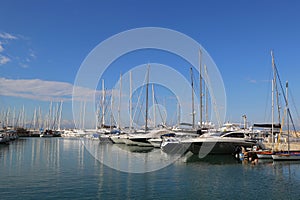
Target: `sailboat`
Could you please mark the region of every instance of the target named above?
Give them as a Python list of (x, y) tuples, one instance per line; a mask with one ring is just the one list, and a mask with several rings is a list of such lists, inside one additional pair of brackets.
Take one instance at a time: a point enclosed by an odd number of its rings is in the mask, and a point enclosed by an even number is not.
[(272, 159), (272, 155), (274, 154), (274, 134), (275, 130), (281, 129), (281, 124), (274, 124), (274, 94), (275, 76), (273, 80), (272, 78), (272, 123), (270, 124), (254, 124), (255, 127), (267, 128), (271, 128), (271, 132), (272, 148), (271, 150), (260, 150), (255, 152), (258, 158), (261, 159)]
[[(245, 132), (240, 130), (228, 132), (215, 132), (217, 131), (202, 134), (203, 126), (201, 113), (200, 115), (200, 134), (197, 134), (197, 137), (171, 138), (165, 138), (162, 144), (161, 143), (161, 148), (164, 152), (172, 154), (181, 154), (189, 152), (203, 156), (210, 154), (232, 154), (236, 152), (238, 147), (251, 148), (258, 143), (257, 142), (248, 137)], [(194, 132), (196, 132), (194, 128), (194, 116), (195, 118), (194, 107), (193, 108), (192, 116), (193, 128)], [(191, 69), (191, 85), (193, 89), (193, 80), (192, 67)], [(215, 111), (218, 119), (219, 127), (220, 123), (217, 110), (215, 106)], [(194, 102), (193, 93), (192, 89), (192, 106), (193, 106)], [(207, 79), (209, 83), (209, 78), (207, 75)], [(200, 105), (200, 110), (202, 109), (202, 105)], [(202, 92), (200, 92), (200, 96), (202, 96)]]
[(147, 68), (146, 81), (146, 105), (145, 122), (145, 126), (144, 130), (137, 131), (133, 134), (128, 134), (127, 138), (124, 138), (123, 141), (128, 145), (133, 146), (137, 145), (138, 146), (152, 146), (148, 141), (151, 137), (151, 135), (147, 132), (148, 130), (148, 95), (149, 77), (149, 70), (150, 66), (148, 64)]
[[(264, 158), (276, 160), (300, 160), (300, 151), (295, 151), (291, 152), (290, 150), (289, 131), (290, 133), (289, 126), (289, 119), (291, 119), (292, 120), (290, 111), (288, 105), (288, 98), (287, 94), (288, 90), (288, 84), (286, 84), (286, 92), (283, 90), (278, 73), (274, 60), (273, 52), (271, 52), (272, 58), (272, 65), (274, 72), (274, 77), (272, 81), (272, 122), (271, 126), (272, 142), (272, 149), (271, 151), (267, 150), (263, 151), (256, 151), (255, 154), (256, 152), (258, 158)], [(283, 152), (275, 151), (274, 146), (274, 133), (275, 128), (282, 130), (281, 129), (281, 124), (274, 124), (274, 87), (276, 83), (276, 78), (277, 76), (281, 87), (284, 99), (286, 105), (287, 117), (288, 137), (288, 151)], [(281, 131), (278, 132), (281, 133)], [(278, 94), (277, 97), (278, 99)], [(295, 131), (295, 126), (294, 129)]]
[[(145, 115), (145, 124), (144, 129), (138, 130), (133, 133), (129, 133), (127, 137), (128, 138), (123, 138), (123, 141), (128, 145), (132, 146), (151, 147), (158, 147), (158, 145), (161, 141), (160, 140), (161, 135), (171, 132), (167, 129), (163, 127), (164, 128), (159, 128), (149, 129), (148, 124), (148, 120), (149, 94), (149, 81), (150, 69), (150, 65), (147, 66), (146, 83), (146, 101), (145, 110), (146, 108)], [(152, 89), (153, 95), (154, 97), (154, 89)], [(157, 139), (158, 140), (153, 140), (153, 139)]]
[[(121, 104), (122, 80), (122, 75), (120, 75), (120, 81), (119, 96), (119, 100), (118, 117), (118, 126), (116, 131), (115, 129), (115, 133), (111, 134), (109, 137), (111, 141), (115, 144), (126, 144), (128, 137), (127, 130), (123, 129), (121, 131), (121, 113), (120, 115), (121, 109)], [(132, 128), (132, 111), (131, 106), (132, 108), (132, 102), (131, 98), (132, 94), (132, 84), (131, 71), (129, 72), (130, 76), (130, 97), (130, 104), (129, 108), (130, 114), (130, 126), (128, 132), (131, 132)]]
[[(272, 123), (270, 124), (254, 124), (254, 126), (264, 128), (271, 128), (271, 135), (272, 149), (270, 150), (261, 150), (254, 152), (256, 153), (258, 158), (261, 159), (272, 159), (272, 155), (276, 154), (275, 153), (274, 148), (274, 137), (275, 131), (281, 133), (279, 132), (282, 132), (277, 130), (281, 130), (281, 125), (280, 123), (276, 124), (274, 122), (274, 93), (275, 87), (277, 92), (277, 90), (276, 79), (278, 75), (277, 73), (277, 69), (275, 65), (274, 56), (272, 51), (271, 50), (272, 64), (273, 71), (272, 88)], [(278, 103), (278, 91), (276, 94), (277, 100), (277, 105)], [(278, 111), (279, 113), (279, 110)], [(280, 119), (279, 120), (280, 122)]]
[(290, 151), (286, 153), (277, 153), (273, 155), (272, 156), (273, 160), (276, 161), (294, 161), (298, 160), (299, 162), (300, 158), (300, 152), (290, 152)]
[(40, 137), (53, 137), (53, 133), (51, 128), (52, 120), (52, 102), (51, 100), (49, 108), (48, 119), (46, 121), (47, 126), (45, 127), (47, 127), (46, 130), (43, 131), (40, 135)]
[[(300, 160), (300, 152), (298, 151), (290, 151), (290, 136), (289, 121), (290, 113), (288, 105), (287, 96), (285, 98), (286, 102), (287, 118), (288, 136), (288, 151), (286, 152), (281, 153), (277, 153), (273, 155), (272, 156), (273, 160), (278, 161), (289, 161)], [(288, 85), (288, 83), (286, 83), (286, 90), (287, 91)], [(286, 96), (287, 94), (287, 92), (286, 93)]]

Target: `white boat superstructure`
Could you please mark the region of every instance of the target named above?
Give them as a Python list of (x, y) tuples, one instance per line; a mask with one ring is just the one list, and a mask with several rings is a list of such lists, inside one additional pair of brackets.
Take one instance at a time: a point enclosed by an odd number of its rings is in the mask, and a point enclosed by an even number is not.
[(64, 130), (62, 134), (61, 133), (61, 137), (74, 138), (81, 138), (86, 136), (86, 134), (83, 130), (79, 130), (75, 129), (73, 130)]
[(125, 144), (126, 139), (127, 141), (128, 135), (126, 134), (113, 134), (115, 135), (111, 135), (110, 138), (111, 139), (113, 143), (118, 144)]
[(221, 132), (229, 132), (236, 131), (240, 130), (240, 124), (236, 123), (232, 123), (229, 122), (225, 123), (219, 128), (220, 133)]
[[(163, 129), (157, 129), (149, 130), (148, 132), (144, 133), (140, 132), (129, 134), (128, 134), (127, 138), (124, 138), (124, 140), (125, 144), (130, 145), (147, 146), (153, 146), (155, 145), (151, 144), (149, 140), (152, 139), (160, 139), (161, 136), (167, 133), (170, 133), (171, 131), (165, 128), (161, 128)], [(157, 146), (156, 143), (155, 146)]]

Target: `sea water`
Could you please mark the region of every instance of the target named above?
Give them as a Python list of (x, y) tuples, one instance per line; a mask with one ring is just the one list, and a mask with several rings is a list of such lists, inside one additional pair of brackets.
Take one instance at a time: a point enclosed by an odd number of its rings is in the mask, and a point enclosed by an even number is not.
[[(194, 155), (185, 160), (181, 158), (161, 169), (143, 173), (131, 173), (119, 171), (104, 164), (89, 151), (80, 139), (50, 138), (21, 138), (6, 145), (0, 145), (0, 199), (119, 199), (236, 199), (300, 199), (300, 162), (285, 162), (261, 161), (256, 164), (241, 162), (230, 156), (209, 156), (201, 159)], [(140, 153), (149, 157), (156, 156), (160, 149), (151, 149)], [(101, 144), (97, 141), (93, 141), (95, 145), (108, 147), (113, 144)], [(101, 147), (96, 151), (102, 151)]]

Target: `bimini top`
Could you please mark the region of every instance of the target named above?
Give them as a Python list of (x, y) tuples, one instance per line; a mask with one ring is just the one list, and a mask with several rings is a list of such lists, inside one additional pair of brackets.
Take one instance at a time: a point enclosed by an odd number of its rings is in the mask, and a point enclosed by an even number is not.
[[(262, 124), (255, 124), (252, 126), (256, 127), (267, 128), (272, 128), (272, 123), (264, 123)], [(275, 124), (273, 124), (273, 128), (281, 128), (281, 124), (279, 123)]]

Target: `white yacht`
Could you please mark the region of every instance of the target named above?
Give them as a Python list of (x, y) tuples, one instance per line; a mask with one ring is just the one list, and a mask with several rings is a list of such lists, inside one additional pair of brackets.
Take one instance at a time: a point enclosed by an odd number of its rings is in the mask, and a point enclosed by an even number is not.
[(162, 138), (151, 138), (149, 139), (148, 140), (148, 141), (152, 146), (156, 148), (160, 148), (160, 146), (162, 142)]
[(162, 135), (170, 132), (171, 131), (165, 128), (161, 128), (163, 129), (155, 129), (147, 131), (146, 133), (138, 132), (132, 134), (128, 134), (128, 137), (125, 139), (124, 140), (125, 144), (129, 145), (146, 146), (153, 146), (155, 145), (151, 144), (149, 140), (152, 139), (159, 139), (161, 136)]
[(243, 146), (245, 148), (252, 148), (253, 145), (257, 145), (257, 141), (250, 138), (242, 131), (233, 131), (235, 132), (221, 133), (212, 134), (209, 136), (201, 136), (194, 138), (179, 139), (177, 138), (172, 139), (168, 138), (164, 140), (161, 145), (162, 150), (167, 153), (185, 153), (189, 151), (195, 154), (231, 154), (236, 152), (238, 148)]
[(110, 135), (110, 138), (114, 144), (125, 144), (126, 140), (128, 139), (128, 135), (125, 133), (121, 134), (118, 134)]
[(0, 134), (0, 145), (1, 143), (4, 144), (8, 143), (10, 139), (9, 138), (7, 134), (3, 131), (1, 131)]

